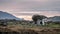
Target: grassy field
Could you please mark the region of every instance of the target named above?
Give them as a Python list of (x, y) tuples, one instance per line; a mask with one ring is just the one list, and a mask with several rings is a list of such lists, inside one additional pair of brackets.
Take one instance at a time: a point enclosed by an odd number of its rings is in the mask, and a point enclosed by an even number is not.
[(58, 24), (47, 24), (43, 26), (43, 25), (31, 24), (23, 23), (19, 24), (15, 24), (11, 23), (9, 24), (7, 25), (9, 26), (0, 26), (0, 32), (2, 32), (6, 33), (7, 32), (9, 34), (60, 34), (60, 25)]
[(40, 25), (28, 23), (19, 23), (21, 24), (17, 23), (19, 24), (9, 23), (8, 26), (14, 25), (18, 26), (17, 25), (21, 27), (21, 26), (25, 28), (32, 28), (36, 27), (37, 28), (44, 27), (55, 28), (60, 28), (60, 24), (55, 24), (49, 23), (51, 24)]
[(12, 25), (4, 27), (0, 26), (0, 32), (8, 32), (8, 34), (60, 34), (60, 28), (53, 28), (49, 27), (51, 28), (47, 27), (32, 27), (34, 28), (30, 27), (26, 27), (18, 25)]

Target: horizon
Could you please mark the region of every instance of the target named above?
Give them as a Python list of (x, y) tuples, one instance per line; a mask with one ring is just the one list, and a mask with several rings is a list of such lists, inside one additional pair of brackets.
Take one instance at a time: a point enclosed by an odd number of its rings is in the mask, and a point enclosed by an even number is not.
[(27, 20), (31, 20), (32, 15), (36, 14), (43, 15), (47, 16), (47, 17), (60, 16), (60, 0), (0, 0), (0, 10), (4, 12), (7, 12), (19, 18), (23, 18)]
[[(60, 15), (49, 15), (49, 16), (45, 14), (45, 12), (36, 12), (33, 14), (33, 12), (29, 12), (32, 13), (32, 15), (30, 15), (28, 16), (28, 15), (24, 15), (22, 16), (22, 15), (17, 16), (17, 15), (10, 12), (6, 12), (11, 14), (14, 15), (15, 17), (18, 17), (18, 18), (24, 18), (25, 20), (32, 20), (32, 17), (33, 15), (38, 14), (38, 15), (43, 15), (49, 18), (49, 17), (60, 16)], [(28, 12), (20, 12), (20, 13), (24, 13), (27, 14), (27, 13), (29, 14)], [(2, 11), (2, 12), (5, 12), (5, 11)], [(39, 14), (39, 13), (41, 13)], [(50, 12), (49, 13), (50, 13)], [(44, 14), (43, 14), (44, 13)]]

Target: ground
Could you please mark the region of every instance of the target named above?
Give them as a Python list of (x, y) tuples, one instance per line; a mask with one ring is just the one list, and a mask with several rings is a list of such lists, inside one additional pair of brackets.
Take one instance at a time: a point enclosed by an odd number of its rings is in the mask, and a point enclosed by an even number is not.
[[(6, 34), (4, 33), (13, 34), (60, 34), (60, 28), (58, 27), (47, 27), (43, 26), (45, 27), (39, 26), (37, 25), (36, 27), (35, 25), (31, 27), (31, 25), (9, 25), (7, 26), (0, 26), (0, 33), (4, 32), (2, 33)], [(30, 26), (30, 27), (29, 28), (29, 26)], [(37, 28), (37, 26), (38, 26), (38, 27)]]
[(6, 33), (11, 34), (60, 34), (60, 24), (51, 24), (53, 23), (42, 25), (33, 24), (24, 22), (16, 22), (18, 23), (13, 22), (9, 22), (7, 26), (4, 26), (0, 25), (0, 34), (8, 34)]

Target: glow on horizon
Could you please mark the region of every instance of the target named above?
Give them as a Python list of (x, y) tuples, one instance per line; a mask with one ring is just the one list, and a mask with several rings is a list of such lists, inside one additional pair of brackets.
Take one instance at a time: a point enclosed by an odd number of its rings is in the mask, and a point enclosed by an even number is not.
[(12, 11), (6, 11), (6, 10), (3, 12), (7, 12), (19, 18), (24, 18), (26, 20), (32, 20), (32, 16), (35, 14), (44, 15), (48, 17), (59, 16), (60, 16), (60, 12), (54, 11), (14, 11), (16, 12)]
[[(19, 11), (13, 12), (15, 11), (5, 11), (3, 12), (7, 12), (19, 18), (24, 18), (26, 20), (32, 20), (32, 16), (35, 14), (44, 15), (48, 17), (59, 16), (60, 16), (60, 12), (54, 11)], [(25, 15), (24, 16), (24, 14), (25, 14)]]
[[(36, 12), (38, 11), (34, 12), (35, 11), (31, 12), (32, 11), (28, 12), (24, 11), (26, 12), (19, 12), (15, 13), (17, 12), (10, 13), (18, 17), (19, 18), (24, 18), (26, 20), (32, 20), (32, 16), (35, 14), (44, 15), (48, 17), (59, 16), (60, 16), (60, 12), (54, 11), (55, 12), (51, 11), (40, 11)], [(21, 15), (19, 14), (22, 13)], [(24, 16), (24, 14), (25, 14), (25, 15)], [(31, 16), (31, 14), (32, 14), (32, 15)]]

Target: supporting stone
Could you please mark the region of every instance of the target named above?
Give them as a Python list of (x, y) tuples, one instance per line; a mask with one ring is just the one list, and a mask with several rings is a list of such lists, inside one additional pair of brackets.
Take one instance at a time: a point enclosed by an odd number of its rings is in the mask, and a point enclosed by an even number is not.
[(44, 18), (42, 21), (42, 25), (45, 25)]
[(40, 24), (41, 20), (39, 18), (37, 21), (38, 26), (39, 25), (42, 25)]

